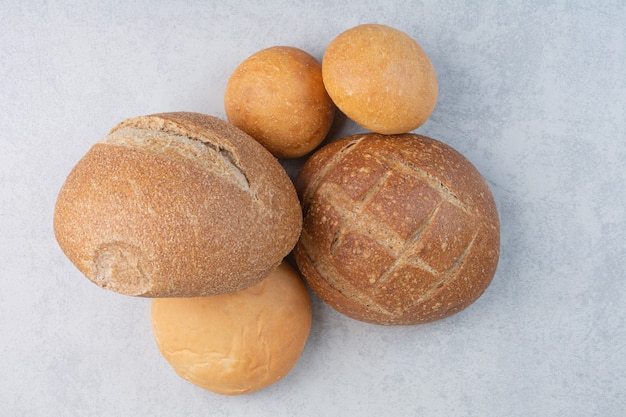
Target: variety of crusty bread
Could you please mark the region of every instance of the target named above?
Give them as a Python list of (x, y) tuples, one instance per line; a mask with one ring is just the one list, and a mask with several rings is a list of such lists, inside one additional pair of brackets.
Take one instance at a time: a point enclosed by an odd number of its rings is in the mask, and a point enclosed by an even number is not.
[[(194, 112), (166, 113), (130, 118), (118, 124), (74, 166), (59, 193), (54, 214), (54, 231), (61, 249), (84, 275), (99, 286), (125, 295), (152, 297), (152, 323), (157, 345), (176, 373), (202, 387), (220, 394), (240, 394), (260, 389), (286, 376), (302, 352), (312, 323), (309, 293), (298, 271), (322, 300), (350, 318), (383, 325), (411, 325), (444, 318), (469, 306), (485, 291), (495, 273), (499, 255), (499, 219), (493, 196), (478, 170), (462, 155), (445, 143), (411, 132), (429, 119), (438, 98), (438, 84), (433, 66), (423, 49), (407, 34), (385, 25), (365, 24), (344, 31), (329, 44), (321, 64), (301, 49), (281, 46), (260, 51), (242, 62), (229, 79), (224, 98), (227, 120)], [(322, 143), (329, 131), (336, 108), (370, 132)], [(294, 158), (310, 154), (293, 183), (277, 158)], [(293, 250), (297, 270), (284, 261)]]

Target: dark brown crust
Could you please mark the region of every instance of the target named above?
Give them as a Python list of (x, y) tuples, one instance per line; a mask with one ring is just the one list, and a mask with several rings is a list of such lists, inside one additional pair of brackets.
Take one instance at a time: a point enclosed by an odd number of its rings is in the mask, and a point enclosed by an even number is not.
[(314, 291), (334, 308), (350, 317), (367, 322), (390, 325), (423, 323), (449, 316), (467, 307), (483, 293), (494, 276), (499, 256), (499, 219), (493, 196), (481, 175), (467, 159), (447, 145), (423, 136), (412, 134), (390, 136), (367, 134), (347, 137), (325, 146), (307, 161), (296, 179), (296, 185), (304, 210), (303, 232), (294, 252), (299, 267)]
[[(219, 118), (194, 113), (165, 113), (126, 120), (111, 130), (112, 135), (124, 129), (136, 129), (138, 137), (150, 138), (164, 133), (191, 141), (200, 141), (210, 147), (208, 154), (197, 155), (212, 158), (210, 163), (223, 165), (220, 169), (205, 169), (190, 156), (150, 145), (135, 149), (131, 143), (98, 143), (80, 160), (69, 175), (58, 196), (54, 220), (55, 235), (63, 251), (85, 276), (100, 286), (125, 294), (150, 297), (178, 297), (210, 295), (236, 291), (256, 284), (278, 265), (294, 246), (301, 229), (301, 211), (294, 187), (286, 173), (275, 158), (252, 138)], [(244, 178), (244, 183), (232, 179), (235, 174)]]

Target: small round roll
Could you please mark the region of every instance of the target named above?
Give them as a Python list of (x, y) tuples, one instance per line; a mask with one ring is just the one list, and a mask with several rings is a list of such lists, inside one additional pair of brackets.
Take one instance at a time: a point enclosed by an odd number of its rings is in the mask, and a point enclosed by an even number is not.
[(323, 81), (330, 96), (339, 109), (355, 122), (368, 130), (383, 134), (399, 134), (406, 133), (422, 125), (429, 118), (435, 107), (438, 95), (438, 84), (434, 68), (428, 56), (418, 43), (407, 34), (389, 26), (374, 24), (365, 24), (351, 28), (340, 34), (330, 42), (323, 57), (322, 64)]
[(245, 59), (230, 76), (226, 87), (224, 99), (225, 112), (229, 121), (253, 137), (279, 158), (294, 158), (302, 156), (310, 152), (322, 142), (330, 130), (335, 115), (335, 106), (326, 91), (322, 79), (321, 65), (313, 56), (298, 48), (287, 46), (274, 46), (260, 51)]
[(218, 394), (233, 395), (251, 393), (277, 382), (288, 374), (302, 354), (310, 331), (312, 316), (310, 298), (304, 283), (294, 268), (285, 261), (266, 278), (255, 286), (238, 292), (216, 296), (193, 298), (167, 298), (153, 299), (151, 307), (152, 327), (159, 350), (178, 375), (196, 385)]

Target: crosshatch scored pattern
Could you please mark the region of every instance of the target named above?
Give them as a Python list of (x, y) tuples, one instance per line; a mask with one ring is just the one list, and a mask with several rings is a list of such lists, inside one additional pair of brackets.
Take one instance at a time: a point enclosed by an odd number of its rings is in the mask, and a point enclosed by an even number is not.
[[(313, 266), (328, 284), (345, 296), (389, 318), (399, 317), (429, 299), (458, 276), (484, 227), (480, 211), (466, 205), (456, 193), (428, 171), (390, 152), (365, 150), (357, 157), (351, 157), (362, 141), (363, 136), (348, 143), (328, 161), (304, 192), (305, 222), (301, 243)], [(394, 292), (404, 292), (403, 300), (388, 295)], [(430, 308), (435, 310), (446, 306), (436, 303)]]

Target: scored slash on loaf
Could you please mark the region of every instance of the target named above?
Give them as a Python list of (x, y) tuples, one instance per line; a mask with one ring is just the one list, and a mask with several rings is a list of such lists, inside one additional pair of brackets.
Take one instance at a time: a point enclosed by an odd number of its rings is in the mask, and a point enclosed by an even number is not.
[(339, 311), (355, 319), (380, 324), (415, 324), (436, 320), (460, 311), (478, 298), (489, 284), (495, 272), (499, 254), (499, 222), (494, 200), (486, 183), (469, 161), (447, 145), (423, 136), (412, 134), (385, 136), (371, 133), (341, 139), (322, 148), (307, 161), (298, 176), (296, 184), (304, 209), (303, 231), (295, 252), (296, 263), (311, 286), (326, 302)]

